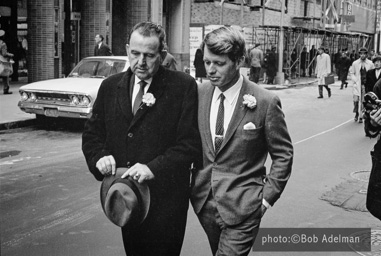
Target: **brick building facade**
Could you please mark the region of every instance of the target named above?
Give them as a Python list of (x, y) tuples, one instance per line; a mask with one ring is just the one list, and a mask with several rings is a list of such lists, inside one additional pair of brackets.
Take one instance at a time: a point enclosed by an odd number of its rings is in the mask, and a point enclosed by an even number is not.
[[(267, 28), (279, 30), (281, 15), (281, 0), (246, 0), (245, 6), (241, 7), (242, 0), (226, 0), (222, 9), (218, 0), (91, 0), (17, 0), (19, 6), (27, 2), (27, 37), (29, 45), (28, 62), (29, 82), (59, 77), (66, 75), (78, 61), (85, 57), (92, 56), (94, 47), (94, 38), (97, 33), (102, 34), (115, 55), (126, 55), (125, 46), (128, 34), (133, 25), (140, 21), (149, 20), (162, 24), (167, 32), (167, 41), (170, 51), (178, 61), (180, 68), (191, 65), (190, 39), (190, 27), (195, 26), (201, 26), (222, 24), (253, 28)], [(283, 25), (288, 28), (320, 29), (321, 25), (322, 0), (309, 1), (305, 0), (283, 0), (286, 4), (286, 11), (283, 16)], [(368, 6), (358, 6), (357, 0), (346, 0), (345, 9), (349, 3), (354, 6), (353, 10), (366, 9), (372, 15), (373, 0), (366, 1)], [(357, 23), (351, 27), (359, 30), (371, 27), (367, 19), (363, 25)], [(266, 2), (266, 9), (262, 8)], [(273, 34), (274, 38), (279, 34)], [(341, 0), (332, 0), (338, 2)]]

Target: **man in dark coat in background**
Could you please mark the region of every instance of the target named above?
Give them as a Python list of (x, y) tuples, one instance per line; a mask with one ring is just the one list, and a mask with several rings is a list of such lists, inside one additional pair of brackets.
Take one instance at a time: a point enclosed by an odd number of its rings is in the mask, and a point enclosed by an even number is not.
[(381, 79), (381, 56), (376, 56), (372, 59), (375, 68), (367, 71), (366, 78), (365, 88), (365, 92), (373, 91), (373, 88), (377, 81)]
[(339, 79), (341, 82), (341, 88), (339, 89), (343, 89), (344, 87), (344, 85), (346, 89), (348, 84), (347, 80), (349, 69), (352, 63), (351, 59), (347, 56), (347, 53), (343, 51), (339, 63), (339, 70), (340, 75)]
[(102, 35), (98, 34), (95, 36), (95, 40), (96, 44), (94, 48), (94, 56), (109, 56), (113, 55), (111, 51), (111, 50), (108, 45), (103, 42), (104, 38)]

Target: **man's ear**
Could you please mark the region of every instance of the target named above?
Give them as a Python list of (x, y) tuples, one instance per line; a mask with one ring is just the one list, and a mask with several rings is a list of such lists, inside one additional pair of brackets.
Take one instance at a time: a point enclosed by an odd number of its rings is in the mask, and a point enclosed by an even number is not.
[(126, 54), (128, 57), (129, 49), (129, 44), (127, 44), (125, 45), (126, 49)]
[(161, 62), (163, 62), (168, 52), (166, 51), (168, 50), (162, 50), (160, 54), (161, 56)]

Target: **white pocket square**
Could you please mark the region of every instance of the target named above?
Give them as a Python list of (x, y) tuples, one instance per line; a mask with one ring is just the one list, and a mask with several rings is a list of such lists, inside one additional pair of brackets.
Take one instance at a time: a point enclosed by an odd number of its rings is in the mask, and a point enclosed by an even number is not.
[(251, 130), (256, 129), (256, 127), (254, 123), (250, 122), (246, 124), (243, 126), (244, 131), (245, 130)]

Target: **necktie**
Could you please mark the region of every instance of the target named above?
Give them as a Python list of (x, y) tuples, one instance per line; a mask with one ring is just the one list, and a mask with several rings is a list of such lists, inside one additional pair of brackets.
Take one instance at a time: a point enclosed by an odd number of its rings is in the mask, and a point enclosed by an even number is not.
[(216, 123), (215, 138), (215, 152), (218, 152), (221, 146), (223, 141), (224, 129), (224, 102), (225, 96), (221, 93), (219, 97), (220, 99), (219, 109), (218, 110)]
[(144, 80), (142, 80), (138, 83), (140, 84), (140, 88), (138, 94), (137, 94), (134, 102), (133, 111), (134, 116), (140, 107), (142, 100), (142, 98), (144, 94), (144, 89), (147, 84)]

